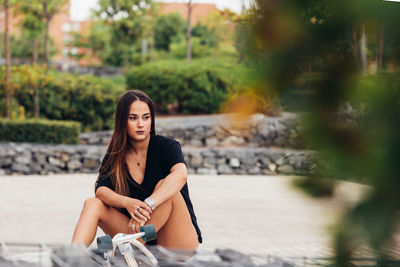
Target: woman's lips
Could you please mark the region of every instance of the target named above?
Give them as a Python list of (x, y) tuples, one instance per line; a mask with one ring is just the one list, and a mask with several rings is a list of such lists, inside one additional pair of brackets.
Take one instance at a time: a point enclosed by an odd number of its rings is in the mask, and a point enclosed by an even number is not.
[(135, 132), (139, 135), (142, 135), (146, 132), (144, 131), (137, 131)]

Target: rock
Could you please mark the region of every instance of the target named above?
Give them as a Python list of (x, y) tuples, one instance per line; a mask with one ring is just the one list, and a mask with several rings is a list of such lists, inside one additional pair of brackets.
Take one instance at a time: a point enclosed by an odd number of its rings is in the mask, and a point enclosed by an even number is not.
[(276, 169), (276, 164), (272, 163), (268, 164), (269, 171), (270, 169), (273, 173)]
[(24, 164), (30, 164), (32, 160), (31, 153), (32, 152), (28, 152), (26, 151), (21, 155), (20, 155), (15, 158), (15, 162), (21, 163)]
[(42, 169), (41, 165), (39, 164), (31, 164), (30, 167), (30, 169), (33, 173), (40, 174), (40, 173)]
[(207, 168), (215, 168), (216, 166), (216, 161), (214, 157), (207, 157), (205, 158), (204, 158), (203, 162), (203, 166)]
[(303, 163), (304, 158), (300, 156), (292, 156), (288, 158), (289, 160), (289, 164), (293, 166), (296, 165), (300, 164), (300, 166), (302, 161)]
[(197, 139), (191, 139), (189, 144), (192, 146), (197, 147), (202, 147), (203, 145), (202, 141), (201, 141)]
[(97, 160), (92, 159), (88, 158), (85, 158), (84, 161), (83, 166), (88, 169), (96, 169), (100, 167), (99, 162), (98, 164)]
[(86, 152), (85, 154), (85, 158), (92, 159), (98, 159), (101, 153), (101, 152), (97, 146), (92, 146), (94, 147), (89, 147)]
[(221, 144), (223, 146), (241, 146), (245, 144), (245, 141), (243, 137), (232, 136), (228, 136)]
[(217, 138), (213, 137), (206, 139), (206, 146), (209, 147), (213, 147), (218, 145), (218, 143), (219, 143)]
[(266, 156), (261, 156), (260, 159), (260, 161), (263, 165), (268, 166), (268, 164), (272, 163), (271, 162), (271, 160)]
[(226, 164), (227, 162), (225, 158), (223, 157), (218, 157), (217, 162), (216, 160), (217, 165)]
[[(251, 264), (251, 262), (252, 262), (250, 257), (242, 253), (235, 251), (231, 249), (216, 249), (215, 253), (218, 254), (223, 261), (233, 263), (244, 263)], [(248, 266), (250, 265), (245, 265)]]
[(12, 158), (10, 157), (2, 158), (4, 157), (0, 158), (0, 167), (7, 166), (11, 165), (12, 163)]
[(202, 165), (203, 159), (200, 153), (193, 153), (191, 156), (190, 163), (190, 167), (200, 167)]
[(279, 137), (275, 139), (274, 144), (275, 142), (275, 145), (279, 146), (283, 146), (287, 140), (287, 139), (281, 136), (279, 136)]
[(46, 162), (46, 156), (42, 154), (35, 153), (34, 158), (35, 158), (37, 163), (40, 164), (45, 164)]
[(74, 170), (79, 169), (82, 165), (82, 163), (78, 160), (73, 160), (67, 163), (68, 170), (69, 169), (70, 170)]
[(30, 172), (30, 168), (25, 164), (21, 163), (14, 163), (11, 165), (11, 169), (13, 172), (24, 173), (28, 173)]
[(283, 165), (285, 161), (284, 157), (280, 157), (278, 160), (277, 159), (275, 163), (278, 165)]
[(236, 168), (240, 167), (240, 162), (238, 158), (231, 158), (229, 162), (229, 165), (234, 168)]
[(250, 174), (254, 174), (252, 175), (257, 174), (261, 174), (261, 169), (258, 167), (254, 167), (250, 169), (249, 169), (248, 173)]
[(258, 132), (261, 136), (265, 137), (269, 137), (267, 136), (269, 135), (271, 131), (269, 126), (267, 125), (269, 124), (264, 123), (260, 123), (258, 127)]
[(281, 165), (283, 166), (279, 166), (277, 170), (278, 172), (287, 173), (287, 174), (290, 173), (294, 173), (294, 170), (292, 166), (288, 165)]
[(228, 165), (224, 164), (221, 164), (219, 165), (217, 170), (218, 174), (232, 174), (233, 172), (233, 171)]
[(65, 163), (54, 157), (49, 157), (49, 162), (51, 165), (63, 168), (65, 167)]
[(65, 163), (66, 162), (68, 162), (70, 157), (69, 156), (67, 153), (62, 153), (60, 159), (61, 157), (61, 161)]
[(280, 123), (277, 123), (275, 127), (275, 128), (279, 135), (284, 133), (287, 128), (284, 124)]

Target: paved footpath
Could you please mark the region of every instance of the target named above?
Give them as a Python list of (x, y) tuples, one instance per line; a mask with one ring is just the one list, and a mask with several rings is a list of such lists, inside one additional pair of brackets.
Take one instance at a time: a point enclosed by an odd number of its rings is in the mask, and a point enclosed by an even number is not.
[[(335, 220), (345, 206), (355, 202), (367, 188), (353, 183), (341, 183), (333, 199), (315, 200), (296, 190), (290, 185), (293, 178), (282, 176), (231, 176), (189, 175), (189, 189), (204, 239), (201, 249), (212, 252), (215, 248), (232, 248), (245, 253), (289, 257), (306, 257), (327, 256), (331, 254), (330, 243), (330, 231)], [(8, 242), (26, 242), (69, 243), (85, 199), (93, 196), (94, 184), (97, 174), (69, 174), (67, 175), (37, 176), (0, 176), (0, 240)], [(97, 235), (102, 235), (101, 229)]]

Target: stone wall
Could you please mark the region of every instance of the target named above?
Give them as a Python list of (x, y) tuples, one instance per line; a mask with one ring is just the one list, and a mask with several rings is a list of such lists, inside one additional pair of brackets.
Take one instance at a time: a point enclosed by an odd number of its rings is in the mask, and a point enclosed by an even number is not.
[[(156, 132), (158, 134), (173, 138), (179, 141), (182, 146), (215, 148), (222, 147), (277, 147), (298, 149), (303, 147), (300, 137), (299, 130), (300, 126), (297, 122), (297, 117), (293, 114), (285, 113), (280, 117), (268, 117), (261, 114), (240, 118), (231, 117), (224, 115), (198, 116), (185, 117), (177, 119), (163, 118), (156, 119)], [(102, 131), (93, 133), (84, 133), (80, 136), (82, 144), (99, 145), (107, 145), (113, 131)]]
[[(188, 169), (190, 173), (209, 174), (306, 174), (314, 168), (313, 152), (298, 149), (302, 147), (299, 134), (299, 126), (296, 115), (286, 113), (279, 117), (271, 118), (260, 114), (241, 118), (222, 115), (158, 118), (156, 122), (157, 133), (177, 140), (181, 143)], [(103, 156), (112, 131), (81, 134), (81, 145), (46, 145), (19, 143), (0, 143), (0, 174), (40, 174), (63, 173), (94, 173), (98, 171)]]
[[(206, 174), (304, 174), (312, 170), (314, 165), (313, 153), (304, 151), (275, 149), (255, 148), (232, 148), (228, 149), (220, 148), (215, 149), (199, 148), (192, 148), (184, 147), (183, 149), (185, 160), (188, 166), (189, 173)], [(64, 173), (94, 173), (98, 171), (101, 161), (107, 146), (97, 145), (45, 145), (21, 143), (0, 143), (0, 175), (21, 174), (41, 174)]]

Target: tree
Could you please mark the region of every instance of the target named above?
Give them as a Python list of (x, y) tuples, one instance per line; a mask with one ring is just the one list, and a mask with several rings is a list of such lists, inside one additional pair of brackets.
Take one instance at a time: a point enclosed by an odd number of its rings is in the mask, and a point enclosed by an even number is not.
[[(22, 34), (23, 38), (26, 38), (30, 43), (30, 47), (31, 49), (27, 49), (32, 51), (32, 64), (36, 64), (38, 60), (39, 56), (39, 38), (44, 32), (45, 28), (45, 24), (42, 16), (39, 16), (37, 12), (29, 5), (26, 5), (26, 2), (21, 0), (16, 2), (16, 7), (14, 12), (17, 16), (21, 16), (20, 26), (23, 33)], [(23, 47), (25, 52), (27, 47)]]
[(9, 0), (5, 0), (4, 2), (5, 20), (5, 33), (4, 40), (5, 44), (6, 64), (6, 78), (5, 82), (6, 88), (6, 110), (7, 118), (11, 118), (11, 109), (10, 100), (11, 96), (10, 87), (10, 68), (11, 60), (9, 42)]
[(192, 37), (199, 37), (202, 44), (217, 48), (222, 44), (227, 45), (231, 45), (233, 38), (233, 29), (239, 16), (235, 13), (229, 10), (219, 10), (212, 13), (206, 17), (196, 24), (196, 26), (192, 28)]
[(136, 49), (133, 45), (142, 38), (144, 34), (145, 22), (144, 18), (148, 12), (150, 12), (154, 5), (152, 0), (100, 0), (98, 4), (99, 8), (93, 12), (97, 20), (103, 23), (109, 32), (110, 39), (109, 42), (111, 55), (107, 57), (106, 63), (116, 66), (123, 66), (132, 63), (132, 57)]
[(191, 60), (191, 22), (192, 8), (193, 8), (192, 4), (192, 0), (188, 0), (187, 7), (188, 11), (187, 22), (186, 41), (186, 55), (188, 64), (190, 64)]
[[(20, 0), (18, 3), (21, 10), (25, 13), (29, 14), (30, 18), (25, 19), (31, 19), (35, 21), (44, 21), (44, 60), (47, 69), (49, 66), (49, 28), (51, 21), (56, 14), (62, 12), (69, 0), (36, 0), (26, 1)], [(35, 31), (34, 35), (38, 34)], [(37, 26), (40, 27), (40, 25)]]
[(171, 13), (171, 14), (159, 16), (156, 21), (155, 26), (154, 36), (156, 49), (168, 51), (170, 46), (171, 42), (179, 36), (183, 34), (186, 25), (184, 20), (179, 13)]

